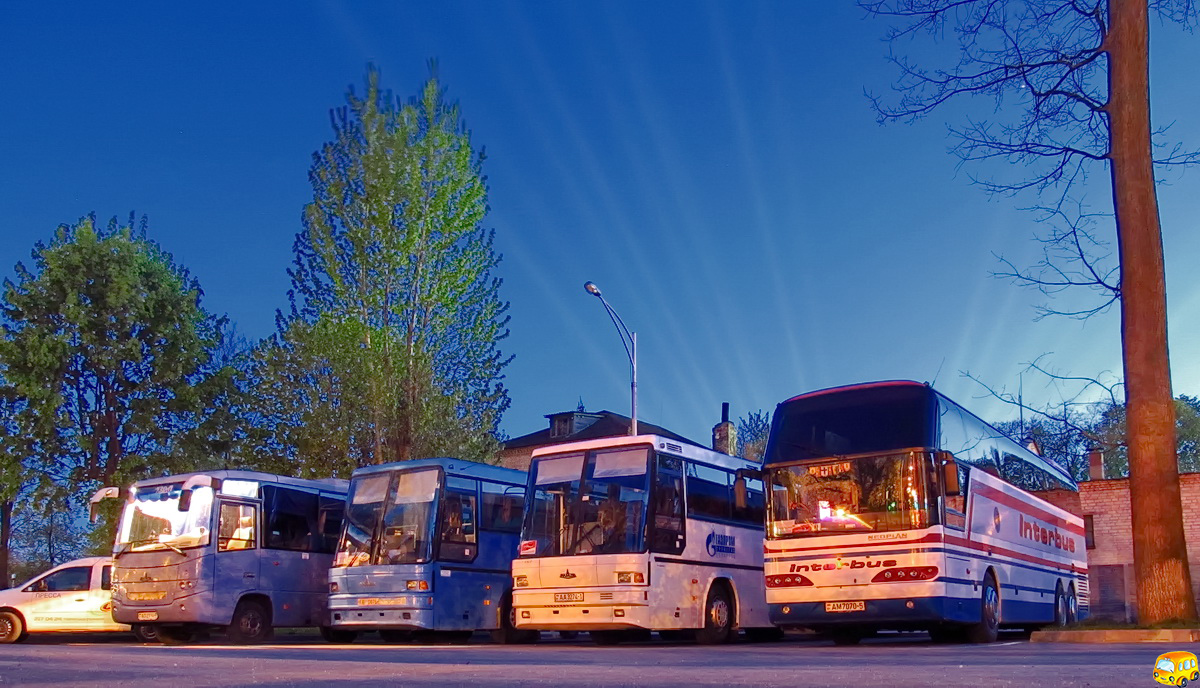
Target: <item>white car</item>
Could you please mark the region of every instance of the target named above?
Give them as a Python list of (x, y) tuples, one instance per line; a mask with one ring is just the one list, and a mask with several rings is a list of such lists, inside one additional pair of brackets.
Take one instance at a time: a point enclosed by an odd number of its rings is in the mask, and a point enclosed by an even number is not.
[(111, 615), (111, 559), (104, 557), (93, 557), (68, 562), (52, 569), (17, 587), (0, 591), (0, 644), (23, 641), (29, 633), (48, 632), (134, 632), (141, 641), (153, 641), (151, 629), (134, 628), (114, 621)]

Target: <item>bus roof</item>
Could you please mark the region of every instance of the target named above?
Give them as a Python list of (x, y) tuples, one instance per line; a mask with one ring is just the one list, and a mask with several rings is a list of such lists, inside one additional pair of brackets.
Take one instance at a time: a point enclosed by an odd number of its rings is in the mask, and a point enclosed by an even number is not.
[(352, 477), (401, 470), (412, 470), (430, 467), (438, 467), (450, 475), (518, 484), (524, 484), (527, 480), (527, 473), (521, 470), (486, 464), (469, 460), (446, 457), (439, 457), (386, 463), (359, 468), (353, 472)]
[(256, 471), (225, 469), (202, 471), (144, 479), (134, 483), (134, 487), (180, 482), (196, 476), (207, 476), (215, 479), (252, 481), (312, 489), (347, 494), (349, 484), (347, 480), (335, 478), (310, 479), (279, 475)]
[(927, 387), (926, 383), (921, 383), (909, 380), (891, 380), (877, 382), (859, 383), (827, 388), (804, 393), (788, 399), (782, 403), (787, 403), (803, 399), (834, 393), (839, 393), (852, 390), (863, 390), (875, 388), (892, 387)]
[(734, 470), (745, 468), (758, 468), (760, 463), (728, 455), (698, 446), (680, 442), (674, 439), (656, 435), (638, 435), (636, 436), (616, 436), (576, 442), (564, 443), (537, 448), (531, 455), (534, 462), (544, 456), (624, 446), (649, 444), (660, 451), (682, 457), (697, 463)]

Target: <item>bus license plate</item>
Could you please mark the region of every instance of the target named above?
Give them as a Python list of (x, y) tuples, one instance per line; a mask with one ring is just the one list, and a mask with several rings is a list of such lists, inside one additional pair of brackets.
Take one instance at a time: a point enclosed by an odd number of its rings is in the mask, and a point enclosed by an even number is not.
[(574, 592), (570, 593), (554, 593), (554, 602), (580, 602), (584, 600), (584, 594), (580, 592)]
[(155, 611), (142, 611), (137, 613), (137, 619), (140, 621), (154, 621), (158, 619), (158, 613)]
[(845, 602), (825, 602), (825, 612), (846, 612), (865, 611), (865, 601), (847, 601)]

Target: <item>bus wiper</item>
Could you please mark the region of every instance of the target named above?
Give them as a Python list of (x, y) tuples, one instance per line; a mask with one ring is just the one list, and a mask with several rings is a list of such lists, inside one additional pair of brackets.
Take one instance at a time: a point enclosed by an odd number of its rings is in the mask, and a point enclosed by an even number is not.
[(186, 556), (184, 551), (178, 547), (170, 543), (164, 542), (157, 543), (160, 544), (178, 553), (178, 554)]

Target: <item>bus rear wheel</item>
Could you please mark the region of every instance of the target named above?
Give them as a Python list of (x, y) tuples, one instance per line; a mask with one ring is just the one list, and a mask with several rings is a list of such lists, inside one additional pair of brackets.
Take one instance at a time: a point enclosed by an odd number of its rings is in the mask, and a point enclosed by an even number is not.
[(734, 621), (734, 606), (724, 585), (716, 583), (711, 588), (708, 594), (704, 611), (704, 626), (695, 632), (696, 643), (705, 645), (727, 643), (731, 637)]
[(139, 642), (146, 643), (154, 643), (159, 642), (158, 631), (154, 625), (148, 624), (133, 624), (131, 628), (132, 633)]

